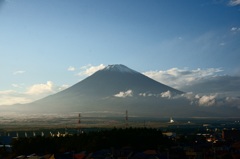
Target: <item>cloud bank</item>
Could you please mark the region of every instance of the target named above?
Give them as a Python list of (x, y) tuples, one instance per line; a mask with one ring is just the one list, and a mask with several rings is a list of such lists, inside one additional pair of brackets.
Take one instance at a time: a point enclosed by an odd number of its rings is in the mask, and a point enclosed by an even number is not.
[(198, 81), (215, 75), (218, 73), (224, 71), (218, 68), (198, 69), (194, 70), (190, 70), (186, 68), (184, 69), (175, 68), (171, 68), (171, 69), (164, 71), (152, 71), (144, 72), (143, 74), (157, 81), (170, 86), (178, 89), (181, 88), (186, 85), (192, 85)]
[(183, 100), (188, 101), (190, 105), (200, 106), (201, 107), (220, 106), (236, 107), (240, 108), (240, 96), (228, 96), (225, 94), (197, 94), (190, 92), (185, 93), (181, 94), (175, 94), (172, 92), (168, 90), (168, 91), (157, 94), (152, 93), (148, 92), (144, 93), (139, 93), (138, 95), (141, 97), (147, 98), (148, 97), (152, 97), (159, 98), (160, 101), (162, 97), (163, 98), (171, 100)]
[[(22, 92), (13, 90), (0, 91), (0, 105), (5, 105), (22, 104), (29, 103), (47, 96), (51, 94), (56, 93), (69, 87), (68, 85), (64, 85), (60, 86), (55, 85), (52, 81), (48, 81), (45, 83), (35, 84), (27, 88), (26, 89), (26, 90)], [(13, 87), (18, 86), (17, 84), (14, 84)]]

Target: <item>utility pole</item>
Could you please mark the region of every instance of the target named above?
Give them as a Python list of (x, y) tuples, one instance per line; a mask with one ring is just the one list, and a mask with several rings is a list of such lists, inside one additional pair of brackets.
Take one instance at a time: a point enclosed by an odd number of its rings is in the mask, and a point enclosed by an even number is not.
[(126, 114), (125, 119), (126, 128), (128, 128), (128, 110), (126, 110)]

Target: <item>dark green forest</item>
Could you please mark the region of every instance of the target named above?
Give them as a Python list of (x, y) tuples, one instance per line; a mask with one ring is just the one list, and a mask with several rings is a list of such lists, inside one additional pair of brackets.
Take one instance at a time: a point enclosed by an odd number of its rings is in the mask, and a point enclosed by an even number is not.
[(172, 141), (167, 138), (168, 137), (163, 136), (161, 131), (156, 129), (146, 128), (135, 128), (119, 129), (115, 128), (111, 130), (94, 131), (86, 133), (64, 136), (66, 137), (45, 137), (39, 136), (28, 138), (20, 138), (13, 140), (12, 146), (12, 150), (15, 155), (36, 153), (38, 154), (45, 153), (43, 154), (50, 153), (77, 152), (85, 151), (89, 152), (93, 152), (102, 149), (107, 149), (112, 148), (116, 149), (124, 147), (130, 147), (135, 150), (141, 151), (147, 149), (164, 149), (172, 145)]

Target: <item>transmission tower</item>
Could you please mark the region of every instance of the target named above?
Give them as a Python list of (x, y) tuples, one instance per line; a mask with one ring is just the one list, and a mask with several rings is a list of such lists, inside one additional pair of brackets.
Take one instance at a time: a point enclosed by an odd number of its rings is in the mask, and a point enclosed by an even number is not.
[(126, 114), (125, 119), (125, 124), (127, 125), (125, 125), (127, 129), (128, 125), (128, 110), (126, 110), (126, 112), (125, 116)]
[(81, 123), (81, 114), (79, 112), (78, 117), (78, 135), (80, 133)]

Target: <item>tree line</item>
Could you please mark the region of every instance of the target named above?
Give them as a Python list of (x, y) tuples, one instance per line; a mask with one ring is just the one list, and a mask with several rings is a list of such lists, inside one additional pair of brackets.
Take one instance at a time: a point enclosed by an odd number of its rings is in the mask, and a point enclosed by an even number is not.
[(171, 140), (164, 136), (163, 136), (161, 131), (156, 129), (150, 128), (130, 128), (132, 127), (124, 129), (120, 128), (120, 129), (115, 128), (110, 130), (94, 131), (91, 132), (72, 135), (68, 135), (64, 137), (47, 137), (39, 136), (27, 138), (18, 138), (12, 141), (12, 150), (15, 155), (36, 153), (39, 154), (57, 153), (70, 152), (79, 152), (83, 151), (92, 152), (103, 149), (115, 148), (116, 149), (124, 147), (130, 147), (138, 151), (149, 149), (164, 149), (171, 146), (173, 144)]

